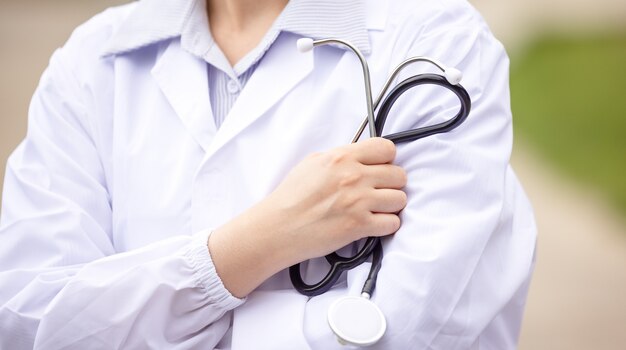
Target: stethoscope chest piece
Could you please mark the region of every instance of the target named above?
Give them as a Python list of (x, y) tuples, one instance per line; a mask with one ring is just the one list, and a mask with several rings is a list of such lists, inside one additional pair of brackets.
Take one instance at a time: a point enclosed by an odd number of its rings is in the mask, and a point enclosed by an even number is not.
[(380, 340), (384, 334), (386, 329), (386, 321), (383, 314), (376, 304), (364, 297), (348, 296), (339, 299), (330, 306), (328, 314), (328, 322), (330, 327), (337, 337), (339, 342), (344, 345), (363, 346), (368, 346), (373, 344)]

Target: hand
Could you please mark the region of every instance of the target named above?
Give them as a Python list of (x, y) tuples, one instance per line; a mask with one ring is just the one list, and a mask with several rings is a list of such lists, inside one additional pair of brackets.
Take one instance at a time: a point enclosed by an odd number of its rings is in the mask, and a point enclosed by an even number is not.
[(291, 265), (311, 258), (325, 255), (359, 239), (369, 236), (382, 236), (394, 233), (400, 226), (400, 219), (396, 214), (406, 206), (406, 195), (401, 189), (406, 185), (406, 173), (401, 167), (390, 164), (395, 157), (395, 144), (379, 137), (309, 156), (293, 168), (276, 190), (261, 202), (213, 233), (209, 242), (209, 248), (217, 270), (225, 285), (234, 295), (244, 296), (273, 274)]
[(280, 213), (282, 231), (286, 236), (284, 250), (291, 253), (286, 266), (315, 257), (322, 256), (367, 236), (383, 236), (393, 233), (400, 228), (400, 219), (396, 214), (406, 206), (406, 194), (400, 190), (406, 183), (406, 174), (402, 168), (390, 164), (395, 157), (395, 144), (379, 137), (309, 156), (292, 170), (278, 187), (261, 205)]

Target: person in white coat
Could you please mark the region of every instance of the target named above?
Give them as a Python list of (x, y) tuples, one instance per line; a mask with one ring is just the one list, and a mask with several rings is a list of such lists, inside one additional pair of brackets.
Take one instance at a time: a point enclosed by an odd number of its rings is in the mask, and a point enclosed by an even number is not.
[[(341, 349), (325, 318), (330, 304), (342, 295), (357, 295), (370, 267), (367, 263), (343, 275), (334, 289), (312, 299), (299, 294), (292, 287), (285, 268), (311, 258), (303, 270), (309, 279), (324, 273), (326, 266), (320, 257), (366, 236), (384, 236), (384, 258), (373, 300), (386, 316), (388, 328), (374, 349), (512, 349), (516, 345), (533, 264), (536, 232), (531, 208), (509, 164), (512, 139), (507, 56), (477, 12), (465, 0), (267, 1), (144, 0), (105, 11), (80, 27), (53, 56), (32, 100), (27, 137), (8, 160), (0, 228), (0, 349), (144, 349)], [(381, 87), (391, 68), (409, 56), (428, 55), (464, 72), (463, 84), (472, 98), (472, 111), (466, 122), (454, 131), (396, 147), (379, 137), (346, 146), (365, 114), (361, 69), (355, 56), (340, 47), (326, 46), (304, 54), (296, 50), (296, 40), (303, 37), (337, 37), (351, 41), (367, 55), (375, 91)], [(456, 97), (439, 89), (421, 88), (397, 101), (384, 133), (415, 128), (448, 119), (459, 106)], [(416, 65), (414, 72), (430, 71), (428, 65)]]

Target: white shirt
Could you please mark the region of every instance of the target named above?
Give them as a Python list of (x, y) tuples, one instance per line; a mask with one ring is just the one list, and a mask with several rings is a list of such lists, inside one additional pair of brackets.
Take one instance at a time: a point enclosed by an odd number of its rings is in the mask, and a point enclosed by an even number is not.
[[(146, 348), (323, 349), (340, 348), (326, 322), (327, 307), (340, 296), (358, 294), (369, 269), (369, 263), (348, 272), (331, 291), (309, 300), (292, 289), (286, 271), (272, 277), (242, 301), (228, 293), (215, 271), (206, 245), (207, 233), (265, 197), (304, 155), (347, 143), (365, 114), (360, 67), (354, 55), (337, 47), (321, 47), (303, 55), (295, 50), (298, 33), (282, 32), (268, 50), (218, 131), (211, 113), (205, 61), (191, 53), (182, 33), (197, 0), (147, 0), (104, 12), (76, 30), (66, 45), (55, 53), (37, 89), (30, 108), (28, 135), (8, 161), (0, 231), (0, 348)], [(393, 66), (411, 55), (429, 55), (465, 72), (463, 83), (472, 98), (473, 108), (467, 122), (452, 132), (399, 146), (396, 162), (408, 171), (408, 207), (401, 213), (402, 228), (384, 244), (385, 255), (373, 299), (387, 317), (388, 330), (375, 349), (514, 349), (533, 263), (536, 234), (532, 211), (510, 167), (511, 127), (506, 54), (477, 13), (463, 0), (447, 0), (435, 2), (371, 1), (357, 7), (365, 14), (357, 46), (367, 53), (376, 92)], [(397, 102), (384, 133), (431, 124), (448, 118), (458, 107), (455, 97), (427, 87)], [(305, 272), (311, 279), (327, 269), (322, 258), (309, 262)], [(415, 65), (416, 72), (432, 71), (427, 65)]]

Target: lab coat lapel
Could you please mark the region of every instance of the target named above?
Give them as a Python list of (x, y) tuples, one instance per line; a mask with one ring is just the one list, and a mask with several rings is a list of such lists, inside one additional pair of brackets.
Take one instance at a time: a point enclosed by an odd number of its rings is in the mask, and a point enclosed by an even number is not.
[(152, 74), (162, 92), (184, 125), (203, 149), (207, 151), (216, 132), (208, 91), (207, 68), (205, 62), (182, 49), (178, 41), (172, 41), (160, 58), (153, 69)]
[(310, 73), (313, 68), (313, 52), (301, 53), (296, 49), (296, 42), (299, 37), (290, 33), (282, 33), (276, 40), (272, 47), (266, 54), (245, 86), (221, 127), (215, 139), (208, 152), (207, 157), (214, 153), (256, 120), (262, 116)]

